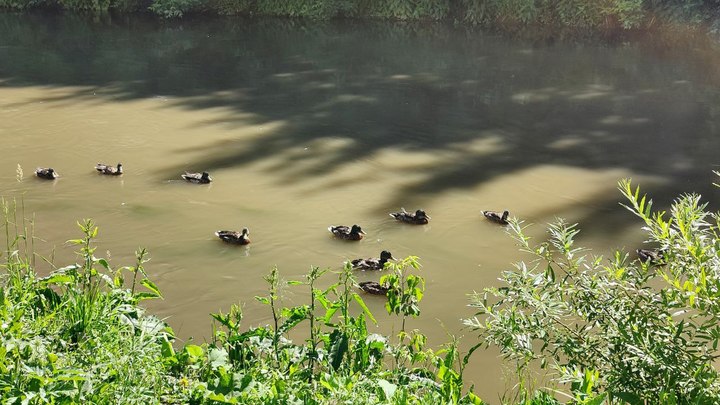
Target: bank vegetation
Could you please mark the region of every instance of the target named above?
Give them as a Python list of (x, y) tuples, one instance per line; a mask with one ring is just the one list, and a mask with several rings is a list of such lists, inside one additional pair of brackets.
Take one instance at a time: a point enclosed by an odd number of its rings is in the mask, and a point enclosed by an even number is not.
[(720, 32), (720, 0), (468, 0), (230, 0), (0, 0), (0, 9), (17, 10), (49, 9), (101, 13), (152, 13), (164, 18), (178, 18), (188, 14), (235, 16), (268, 16), (299, 17), (319, 19), (346, 18), (371, 18), (410, 21), (450, 21), (456, 23), (513, 30), (526, 27), (564, 28), (578, 30), (643, 29), (651, 27), (660, 21), (687, 24), (697, 27), (704, 27), (715, 33)]

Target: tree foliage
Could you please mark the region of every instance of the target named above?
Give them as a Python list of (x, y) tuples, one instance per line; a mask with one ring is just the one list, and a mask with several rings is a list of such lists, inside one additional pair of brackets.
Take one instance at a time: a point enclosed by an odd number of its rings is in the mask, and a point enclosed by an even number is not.
[(720, 2), (716, 0), (695, 0), (691, 1), (667, 0), (456, 0), (257, 0), (0, 0), (0, 9), (23, 10), (37, 8), (59, 8), (69, 10), (104, 12), (113, 9), (122, 12), (134, 12), (144, 8), (162, 18), (179, 18), (189, 13), (199, 13), (215, 15), (256, 15), (298, 17), (321, 19), (340, 18), (378, 18), (398, 20), (453, 21), (476, 25), (499, 27), (513, 29), (530, 26), (593, 30), (619, 27), (626, 29), (642, 28), (653, 24), (658, 16), (670, 20), (695, 24), (710, 23), (720, 15)]

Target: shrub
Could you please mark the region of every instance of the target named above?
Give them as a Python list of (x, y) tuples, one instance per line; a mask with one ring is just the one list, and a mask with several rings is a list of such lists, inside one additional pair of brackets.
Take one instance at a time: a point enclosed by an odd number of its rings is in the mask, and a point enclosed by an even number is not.
[(148, 8), (149, 10), (163, 18), (171, 19), (172, 18), (178, 18), (191, 11), (200, 5), (202, 0), (154, 0), (152, 4)]
[(96, 12), (107, 11), (110, 5), (110, 0), (58, 0), (58, 4), (62, 7), (67, 10), (82, 11), (91, 11)]
[(384, 1), (378, 0), (366, 0), (361, 3), (360, 8), (362, 15), (400, 20), (440, 20), (448, 17), (450, 10), (450, 2), (447, 0), (388, 0)]
[(148, 9), (150, 2), (147, 0), (111, 0), (109, 7), (113, 10), (122, 13), (127, 14), (146, 11)]
[(43, 7), (51, 8), (56, 6), (56, 3), (53, 1), (39, 0), (0, 0), (0, 9), (22, 10), (26, 10)]
[(347, 0), (300, 0), (294, 1), (272, 0), (256, 0), (256, 13), (263, 15), (287, 16), (292, 17), (304, 17), (320, 19), (326, 19), (341, 16), (348, 16), (354, 14), (355, 7), (354, 2)]
[(608, 25), (612, 26), (617, 22), (624, 28), (638, 28), (644, 19), (645, 15), (643, 0), (600, 0), (596, 1), (576, 0), (461, 0), (459, 19), (468, 23), (476, 25), (497, 25), (512, 28), (531, 25), (560, 28), (569, 28), (596, 29)]
[(209, 9), (220, 15), (235, 15), (248, 14), (254, 11), (254, 0), (212, 0), (208, 5)]
[[(268, 295), (255, 298), (268, 307), (273, 324), (262, 327), (241, 328), (242, 312), (239, 306), (233, 306), (228, 314), (213, 314), (218, 324), (212, 344), (183, 349), (187, 354), (176, 356), (180, 368), (194, 368), (193, 379), (208, 383), (196, 385), (189, 395), (191, 402), (222, 401), (228, 403), (344, 403), (373, 404), (382, 402), (393, 403), (483, 403), (471, 392), (463, 393), (462, 372), (465, 363), (461, 362), (456, 342), (451, 342), (443, 349), (436, 352), (425, 347), (425, 337), (417, 331), (401, 332), (395, 345), (389, 338), (367, 332), (367, 321), (376, 322), (362, 298), (355, 290), (355, 280), (349, 263), (338, 275), (336, 283), (322, 290), (315, 287), (315, 281), (325, 272), (313, 267), (304, 282), (282, 282), (276, 268), (265, 278), (268, 284)], [(382, 280), (398, 293), (388, 301), (387, 311), (404, 317), (418, 315), (423, 281), (421, 277), (405, 273), (418, 266), (416, 259), (411, 257), (389, 267), (390, 273)], [(279, 291), (284, 289), (283, 284), (306, 286), (312, 292), (309, 304), (286, 308), (279, 307)], [(308, 336), (304, 343), (294, 344), (286, 335), (298, 325), (308, 321)]]
[(537, 360), (542, 367), (553, 367), (559, 372), (553, 376), (555, 382), (593, 380), (592, 391), (634, 403), (719, 403), (720, 386), (714, 365), (720, 336), (720, 238), (718, 234), (718, 215), (707, 212), (698, 194), (683, 195), (672, 204), (669, 217), (663, 212), (652, 212), (652, 203), (627, 181), (620, 181), (619, 188), (629, 203), (625, 206), (642, 220), (649, 242), (658, 249), (654, 258), (644, 261), (631, 259), (627, 253), (617, 251), (607, 263), (602, 257), (590, 256), (587, 250), (574, 245), (579, 228), (560, 219), (549, 227), (550, 239), (535, 245), (531, 244), (522, 222), (513, 221), (511, 231), (523, 251), (535, 256), (533, 261), (516, 263), (514, 270), (503, 272), (504, 287), (487, 289), (472, 296), (470, 304), (478, 310), (477, 316), (465, 322), (480, 333), (485, 344), (498, 346), (505, 357), (516, 362), (521, 371)]

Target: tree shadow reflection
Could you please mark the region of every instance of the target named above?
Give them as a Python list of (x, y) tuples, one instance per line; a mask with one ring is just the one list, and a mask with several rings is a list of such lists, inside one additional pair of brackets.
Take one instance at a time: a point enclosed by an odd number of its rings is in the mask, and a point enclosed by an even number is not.
[[(717, 73), (709, 76), (705, 60), (696, 60), (688, 47), (654, 47), (648, 38), (626, 43), (586, 42), (532, 43), (445, 26), (338, 21), (325, 22), (270, 19), (196, 20), (162, 24), (138, 18), (92, 22), (81, 17), (0, 15), (0, 78), (4, 86), (78, 86), (77, 92), (43, 101), (71, 103), (79, 99), (130, 100), (161, 96), (170, 97), (169, 106), (191, 110), (222, 108), (228, 113), (218, 119), (194, 124), (201, 126), (221, 125), (230, 130), (250, 125), (273, 127), (262, 136), (209, 142), (192, 167), (209, 171), (255, 164), (271, 157), (277, 162), (265, 166), (281, 185), (329, 175), (358, 160), (381, 159), (386, 150), (427, 155), (429, 163), (392, 168), (400, 175), (415, 179), (381, 197), (377, 207), (399, 207), (415, 199), (428, 199), (449, 191), (469, 188), (539, 166), (556, 165), (596, 170), (619, 169), (629, 173), (664, 178), (649, 190), (656, 200), (668, 204), (678, 193), (694, 191), (717, 198), (712, 173), (718, 162), (720, 114)], [(608, 212), (620, 195), (593, 195), (593, 207), (580, 222), (596, 227), (624, 222), (607, 216), (627, 216), (626, 212)], [(313, 184), (307, 193), (371, 180), (361, 175)], [(175, 177), (187, 167), (170, 166), (157, 174), (159, 180)], [(175, 153), (188, 153), (188, 149), (176, 148)]]

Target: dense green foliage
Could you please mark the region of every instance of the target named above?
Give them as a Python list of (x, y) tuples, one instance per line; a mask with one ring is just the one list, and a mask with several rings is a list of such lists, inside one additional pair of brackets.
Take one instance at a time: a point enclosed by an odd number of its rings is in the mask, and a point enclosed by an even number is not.
[(512, 222), (512, 231), (522, 250), (534, 256), (534, 261), (517, 263), (514, 270), (503, 273), (504, 287), (488, 289), (472, 298), (472, 306), (478, 309), (478, 315), (465, 323), (482, 332), (482, 343), (499, 346), (506, 358), (514, 360), (523, 374), (529, 365), (538, 361), (542, 367), (553, 367), (555, 382), (576, 381), (581, 377), (592, 382), (590, 391), (606, 395), (615, 403), (620, 400), (635, 404), (720, 404), (720, 381), (713, 363), (717, 359), (720, 336), (720, 216), (707, 211), (698, 194), (683, 195), (674, 202), (669, 213), (651, 211), (652, 203), (626, 180), (618, 186), (628, 202), (627, 208), (642, 219), (649, 243), (661, 252), (652, 260), (631, 260), (627, 253), (617, 252), (608, 263), (574, 244), (578, 228), (561, 220), (549, 227), (550, 239), (536, 245), (531, 243), (521, 222)]
[(462, 14), (463, 20), (476, 24), (491, 23), (504, 26), (513, 26), (533, 24), (542, 25), (587, 28), (608, 26), (612, 27), (617, 22), (625, 28), (636, 28), (642, 23), (647, 11), (651, 10), (652, 4), (638, 0), (599, 0), (595, 1), (573, 0), (544, 1), (526, 0), (462, 0), (467, 7)]
[[(136, 265), (111, 271), (107, 260), (94, 257), (94, 249), (89, 243), (98, 230), (88, 221), (81, 225), (85, 238), (71, 242), (79, 246), (82, 262), (58, 269), (48, 276), (40, 279), (31, 268), (33, 256), (20, 253), (29, 251), (33, 241), (24, 226), (12, 239), (10, 229), (14, 224), (6, 222), (5, 228), (8, 241), (0, 291), (0, 397), (3, 404), (53, 403), (155, 403), (162, 393), (169, 390), (169, 382), (163, 368), (164, 351), (172, 337), (162, 321), (146, 314), (137, 304), (143, 299), (160, 297), (157, 289), (144, 275), (145, 251), (138, 251)], [(126, 274), (132, 274), (132, 288), (120, 288)], [(143, 291), (136, 291), (137, 274), (142, 274)], [(6, 219), (9, 205), (4, 205)]]
[(189, 13), (199, 13), (219, 15), (253, 15), (303, 17), (323, 19), (343, 17), (364, 18), (380, 18), (400, 20), (441, 20), (467, 23), (473, 25), (496, 26), (513, 29), (526, 26), (561, 27), (574, 29), (627, 28), (638, 28), (653, 24), (658, 16), (668, 19), (696, 24), (710, 22), (720, 14), (720, 2), (716, 0), (679, 1), (675, 0), (442, 0), (210, 0), (0, 0), (0, 8), (24, 10), (36, 8), (58, 8), (62, 9), (101, 12), (112, 10), (127, 12), (148, 10), (164, 18), (177, 18)]

